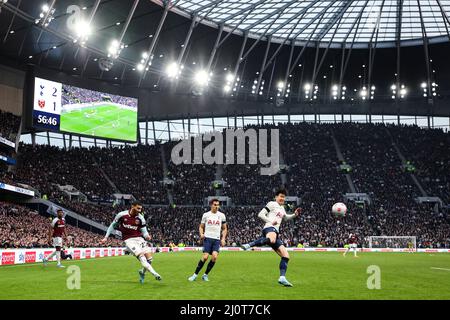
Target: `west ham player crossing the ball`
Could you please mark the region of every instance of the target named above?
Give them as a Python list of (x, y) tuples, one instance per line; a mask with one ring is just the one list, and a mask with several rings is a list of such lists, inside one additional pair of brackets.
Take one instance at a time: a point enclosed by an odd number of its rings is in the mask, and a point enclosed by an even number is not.
[(219, 212), (220, 204), (219, 200), (214, 199), (210, 202), (211, 208), (210, 212), (204, 213), (199, 227), (200, 237), (204, 242), (203, 255), (193, 275), (187, 280), (191, 281), (195, 281), (199, 273), (211, 254), (211, 259), (202, 278), (203, 281), (209, 281), (208, 276), (210, 272), (216, 263), (221, 246), (225, 246), (226, 238), (228, 232), (225, 215), (221, 212)]
[(57, 211), (57, 217), (53, 219), (49, 228), (49, 234), (48, 243), (53, 245), (55, 247), (55, 251), (47, 257), (43, 259), (44, 266), (49, 262), (55, 255), (57, 259), (57, 267), (64, 268), (61, 263), (61, 252), (63, 244), (63, 236), (67, 238), (66, 232), (64, 214), (63, 210), (59, 209)]
[(111, 233), (116, 229), (122, 233), (122, 239), (125, 243), (127, 250), (133, 254), (141, 263), (143, 267), (139, 272), (140, 282), (143, 283), (145, 278), (145, 272), (147, 271), (151, 273), (158, 281), (162, 280), (161, 276), (156, 272), (152, 266), (152, 251), (146, 240), (151, 240), (151, 237), (148, 232), (145, 220), (141, 213), (143, 208), (141, 203), (137, 202), (134, 202), (129, 210), (118, 213), (114, 220), (109, 227), (105, 236), (101, 242), (106, 243)]
[(354, 257), (358, 257), (357, 254), (358, 243), (357, 245), (358, 240), (357, 236), (354, 234), (350, 234), (349, 237), (349, 245), (347, 249), (344, 253), (343, 256), (345, 257), (347, 253), (351, 250), (355, 251), (354, 252)]
[(266, 223), (262, 232), (262, 236), (261, 238), (250, 243), (242, 246), (244, 250), (248, 250), (253, 247), (258, 246), (258, 247), (268, 245), (281, 257), (280, 267), (280, 273), (279, 284), (287, 287), (291, 287), (293, 286), (286, 278), (287, 269), (290, 258), (289, 254), (283, 243), (279, 237), (280, 227), (282, 222), (291, 220), (299, 216), (301, 212), (300, 208), (296, 209), (294, 214), (287, 215), (284, 207), (286, 195), (286, 190), (280, 190), (276, 192), (276, 201), (269, 202), (265, 208), (259, 213), (258, 217)]

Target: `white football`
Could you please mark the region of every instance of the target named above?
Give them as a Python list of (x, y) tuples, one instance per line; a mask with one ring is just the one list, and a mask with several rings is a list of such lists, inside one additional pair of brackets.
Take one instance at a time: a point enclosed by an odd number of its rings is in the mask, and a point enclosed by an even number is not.
[(345, 216), (347, 212), (347, 208), (345, 204), (343, 203), (337, 203), (333, 205), (332, 210), (333, 214), (337, 215), (338, 216)]

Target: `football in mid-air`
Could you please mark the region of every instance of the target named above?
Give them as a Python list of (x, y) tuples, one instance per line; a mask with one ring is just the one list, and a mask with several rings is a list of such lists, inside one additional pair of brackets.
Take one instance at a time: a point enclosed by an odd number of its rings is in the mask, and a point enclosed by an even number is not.
[(345, 204), (343, 203), (337, 203), (333, 205), (332, 210), (333, 214), (337, 216), (345, 216), (347, 212), (347, 208)]

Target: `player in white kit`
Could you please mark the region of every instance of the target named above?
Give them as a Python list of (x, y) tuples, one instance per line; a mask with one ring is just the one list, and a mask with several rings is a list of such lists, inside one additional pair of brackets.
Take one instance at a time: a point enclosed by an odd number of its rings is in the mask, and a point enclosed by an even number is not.
[(208, 212), (204, 213), (199, 227), (200, 237), (203, 242), (203, 255), (193, 275), (187, 280), (191, 281), (195, 281), (199, 273), (211, 254), (211, 259), (202, 278), (203, 281), (209, 281), (208, 276), (215, 264), (221, 247), (225, 246), (226, 238), (228, 232), (225, 215), (218, 211), (220, 207), (220, 201), (214, 198), (210, 203), (212, 209)]
[(287, 215), (284, 206), (286, 194), (286, 190), (280, 190), (276, 192), (276, 201), (269, 202), (267, 206), (259, 213), (258, 217), (266, 223), (262, 232), (263, 237), (248, 244), (245, 244), (241, 247), (245, 250), (249, 250), (251, 247), (269, 245), (281, 258), (280, 267), (280, 274), (279, 283), (287, 287), (291, 287), (293, 286), (286, 278), (287, 267), (290, 257), (288, 252), (283, 243), (279, 237), (279, 229), (282, 222), (291, 220), (299, 216), (301, 212), (300, 208), (296, 209), (294, 214)]

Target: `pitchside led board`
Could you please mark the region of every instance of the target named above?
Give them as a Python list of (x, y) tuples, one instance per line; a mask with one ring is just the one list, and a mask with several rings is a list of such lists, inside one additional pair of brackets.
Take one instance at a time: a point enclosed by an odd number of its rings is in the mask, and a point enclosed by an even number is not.
[(36, 77), (35, 76), (33, 111), (33, 128), (58, 132), (69, 133), (84, 136), (131, 142), (137, 142), (138, 110), (138, 99), (129, 97), (125, 97), (81, 88)]

